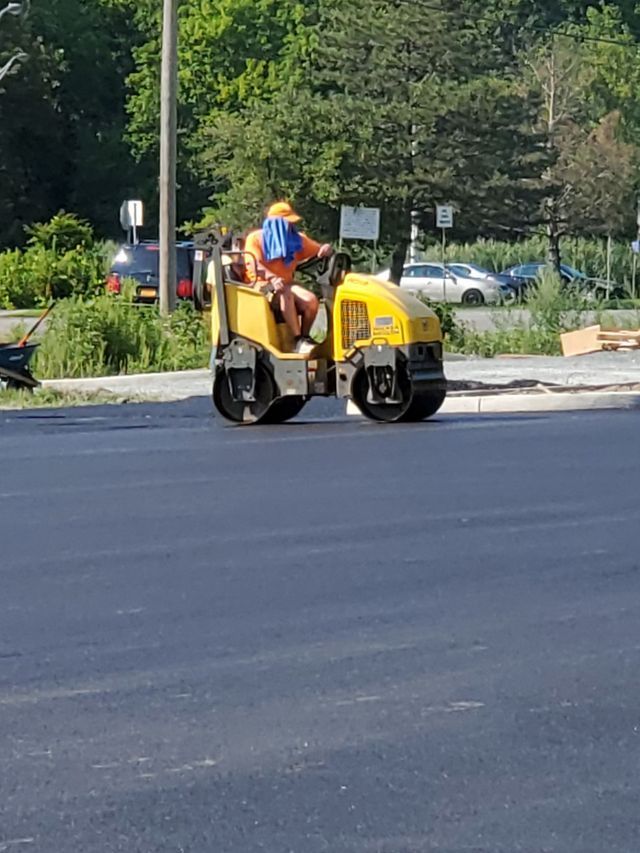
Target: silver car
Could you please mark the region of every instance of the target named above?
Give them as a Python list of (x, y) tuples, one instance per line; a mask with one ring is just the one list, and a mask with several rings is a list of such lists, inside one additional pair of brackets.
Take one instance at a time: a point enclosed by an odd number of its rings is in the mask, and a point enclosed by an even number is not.
[(513, 297), (512, 289), (489, 272), (483, 271), (468, 264), (448, 264), (444, 268), (442, 263), (432, 262), (418, 262), (405, 265), (400, 284), (402, 288), (421, 293), (434, 302), (446, 302), (469, 305), (496, 304), (511, 301)]

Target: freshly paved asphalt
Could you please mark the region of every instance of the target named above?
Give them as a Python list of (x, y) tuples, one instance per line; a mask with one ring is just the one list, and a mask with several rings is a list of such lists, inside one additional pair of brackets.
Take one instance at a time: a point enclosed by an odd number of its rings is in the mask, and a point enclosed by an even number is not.
[(445, 418), (418, 426), (382, 427), (352, 420), (307, 417), (307, 423), (250, 430), (221, 428), (201, 402), (46, 413), (0, 413), (0, 851), (11, 853), (249, 853), (348, 853), (569, 851), (631, 853), (640, 849), (640, 569), (638, 416), (632, 412), (520, 418)]

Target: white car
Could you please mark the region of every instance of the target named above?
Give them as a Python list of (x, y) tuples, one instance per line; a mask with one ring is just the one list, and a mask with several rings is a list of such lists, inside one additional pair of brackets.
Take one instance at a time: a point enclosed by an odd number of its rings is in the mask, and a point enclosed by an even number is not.
[(442, 263), (430, 262), (409, 264), (404, 267), (403, 276), (400, 283), (401, 287), (421, 292), (432, 301), (441, 301), (469, 305), (493, 304), (509, 301), (512, 296), (512, 291), (507, 285), (487, 275), (479, 275), (477, 271), (468, 265), (462, 264), (448, 264), (444, 269)]
[[(489, 276), (480, 276), (471, 271), (470, 265), (460, 264), (447, 265), (444, 269), (442, 263), (432, 262), (418, 262), (405, 265), (400, 283), (401, 287), (417, 293), (422, 293), (433, 302), (446, 302), (470, 305), (492, 304), (510, 301), (513, 297), (513, 291), (509, 286)], [(386, 270), (377, 277), (388, 280), (390, 271)]]

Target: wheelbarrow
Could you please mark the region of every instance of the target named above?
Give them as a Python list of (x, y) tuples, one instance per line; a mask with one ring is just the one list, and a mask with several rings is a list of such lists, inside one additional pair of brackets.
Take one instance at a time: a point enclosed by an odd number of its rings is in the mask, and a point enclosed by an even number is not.
[(8, 389), (32, 390), (40, 385), (31, 372), (29, 364), (39, 345), (35, 343), (28, 343), (31, 337), (54, 308), (52, 303), (40, 316), (37, 321), (18, 343), (8, 343), (0, 344), (0, 383), (5, 382)]

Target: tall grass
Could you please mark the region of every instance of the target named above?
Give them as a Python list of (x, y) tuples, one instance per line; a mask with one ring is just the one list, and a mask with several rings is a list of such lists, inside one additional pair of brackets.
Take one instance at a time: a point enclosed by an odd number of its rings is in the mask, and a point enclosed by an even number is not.
[(558, 276), (551, 272), (544, 272), (531, 292), (528, 301), (529, 319), (514, 321), (510, 311), (504, 312), (495, 331), (479, 332), (456, 322), (449, 334), (448, 350), (483, 357), (491, 357), (500, 354), (560, 355), (561, 351), (560, 334), (583, 326), (584, 311), (601, 312), (601, 307), (563, 285)]
[(155, 306), (135, 306), (125, 299), (104, 295), (87, 301), (76, 297), (65, 300), (57, 305), (36, 356), (35, 369), (37, 375), (42, 378), (81, 377), (186, 369), (206, 366), (209, 352), (206, 329), (201, 315), (195, 313), (190, 304), (182, 304), (168, 321), (162, 320)]
[[(449, 262), (457, 261), (477, 264), (490, 270), (498, 272), (517, 264), (545, 260), (547, 256), (547, 240), (542, 236), (537, 236), (513, 243), (494, 240), (482, 240), (462, 244), (452, 243), (447, 246), (446, 257)], [(606, 239), (566, 238), (561, 242), (562, 261), (594, 278), (606, 279), (607, 265), (607, 254)], [(611, 281), (631, 289), (633, 256), (627, 243), (615, 242), (612, 247)], [(441, 248), (433, 246), (425, 250), (425, 260), (441, 261)]]

